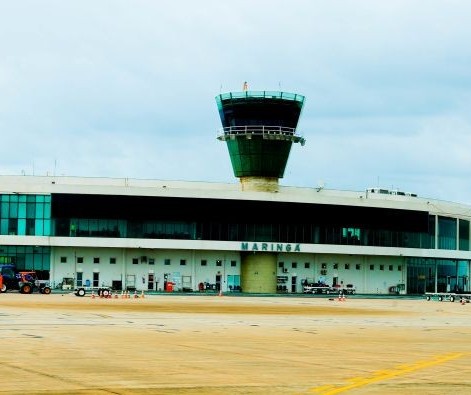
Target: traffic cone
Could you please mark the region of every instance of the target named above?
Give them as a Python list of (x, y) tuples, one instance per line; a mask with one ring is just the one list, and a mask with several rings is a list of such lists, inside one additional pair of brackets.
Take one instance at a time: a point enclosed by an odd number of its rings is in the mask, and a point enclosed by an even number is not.
[(95, 299), (95, 295), (94, 291), (92, 291), (91, 298), (94, 299)]
[(218, 295), (219, 297), (223, 296), (222, 290), (220, 288)]
[(124, 299), (125, 295), (123, 289), (121, 292), (121, 298)]
[(142, 290), (141, 294), (141, 298), (144, 298), (144, 290)]
[(134, 297), (135, 299), (140, 297), (137, 295), (137, 290), (135, 290), (134, 293)]
[(117, 299), (119, 298), (118, 294), (119, 293), (115, 292), (114, 298)]

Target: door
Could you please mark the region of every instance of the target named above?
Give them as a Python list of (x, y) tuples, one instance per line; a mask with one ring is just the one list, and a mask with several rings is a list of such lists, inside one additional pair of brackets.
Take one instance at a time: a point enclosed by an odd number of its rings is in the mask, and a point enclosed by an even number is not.
[(296, 293), (297, 291), (297, 276), (292, 276), (291, 283), (291, 291), (292, 293)]
[(153, 273), (149, 273), (148, 276), (148, 290), (154, 290), (154, 275)]

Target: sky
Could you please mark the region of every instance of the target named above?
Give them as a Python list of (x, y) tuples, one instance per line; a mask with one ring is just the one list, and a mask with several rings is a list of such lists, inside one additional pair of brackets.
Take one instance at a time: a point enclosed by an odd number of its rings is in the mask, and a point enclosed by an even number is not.
[(0, 0), (0, 175), (53, 175), (199, 181), (236, 183), (225, 144), (215, 138), (221, 125), (214, 96), (224, 92), (241, 91), (245, 80), (251, 90), (278, 90), (305, 95), (306, 99), (297, 131), (306, 138), (306, 145), (294, 144), (280, 185), (361, 191), (374, 186), (417, 193), (419, 196), (471, 204), (471, 0), (246, 0), (242, 1), (176, 0)]

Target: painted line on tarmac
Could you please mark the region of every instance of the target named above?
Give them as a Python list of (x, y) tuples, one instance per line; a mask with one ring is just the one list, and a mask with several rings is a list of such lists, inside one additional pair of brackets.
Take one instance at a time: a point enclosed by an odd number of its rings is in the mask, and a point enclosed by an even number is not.
[(465, 353), (452, 353), (450, 354), (440, 355), (431, 360), (421, 361), (411, 364), (398, 365), (396, 368), (379, 370), (375, 372), (369, 377), (355, 377), (345, 380), (350, 383), (342, 386), (326, 385), (316, 387), (311, 389), (310, 392), (323, 395), (334, 395), (353, 389), (365, 386), (371, 384), (387, 380), (413, 372), (422, 369), (448, 362), (448, 361), (463, 357)]

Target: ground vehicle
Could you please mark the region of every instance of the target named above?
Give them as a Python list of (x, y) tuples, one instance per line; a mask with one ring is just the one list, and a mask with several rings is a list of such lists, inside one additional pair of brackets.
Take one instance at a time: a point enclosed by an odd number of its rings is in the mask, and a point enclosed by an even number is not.
[(3, 277), (0, 273), (0, 292), (6, 292), (6, 286), (4, 286), (3, 281)]
[(453, 302), (457, 299), (458, 299), (463, 303), (469, 303), (471, 300), (471, 293), (465, 293), (445, 292), (426, 292), (425, 295), (426, 300), (429, 301), (436, 298), (439, 301), (447, 300), (448, 301)]
[(326, 284), (322, 283), (313, 283), (304, 285), (303, 289), (303, 293), (322, 294), (349, 294), (351, 295), (356, 293), (355, 287), (351, 284), (347, 284), (347, 287), (330, 286)]
[(111, 288), (107, 287), (96, 288), (92, 287), (79, 287), (74, 290), (74, 294), (77, 296), (82, 297), (86, 295), (87, 291), (92, 291), (92, 295), (96, 290), (97, 295), (100, 297), (106, 297), (104, 298), (110, 297), (112, 292)]
[(47, 294), (51, 294), (51, 289), (47, 281), (39, 280), (35, 271), (19, 271), (16, 275), (18, 282), (20, 293), (27, 294), (31, 294), (36, 288), (40, 293)]

